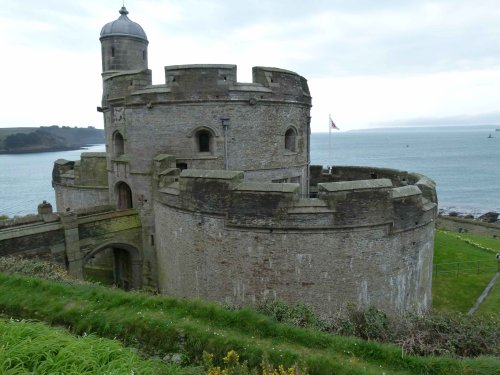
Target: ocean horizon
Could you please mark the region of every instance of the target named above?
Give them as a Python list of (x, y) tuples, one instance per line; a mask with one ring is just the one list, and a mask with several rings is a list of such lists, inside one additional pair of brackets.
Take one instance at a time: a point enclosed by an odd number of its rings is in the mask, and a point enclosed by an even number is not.
[(440, 212), (448, 213), (453, 211), (478, 216), (489, 211), (500, 212), (500, 132), (496, 131), (499, 125), (384, 128), (346, 131), (347, 132), (315, 133), (311, 134), (311, 164), (335, 166), (366, 166), (390, 168), (420, 173), (432, 179), (436, 182)]
[[(437, 185), (439, 208), (441, 212), (456, 212), (478, 216), (489, 211), (500, 212), (500, 132), (495, 131), (499, 126), (491, 125), (483, 126), (462, 126), (385, 128), (358, 130), (311, 134), (311, 164), (327, 166), (365, 166), (390, 168), (420, 173), (434, 180)], [(55, 207), (55, 196), (51, 185), (52, 167), (56, 159), (78, 160), (82, 152), (101, 152), (105, 150), (105, 145), (96, 145), (83, 150), (10, 155), (0, 155), (0, 215), (15, 216), (36, 213), (37, 205), (45, 199)], [(487, 138), (491, 132), (493, 138)]]

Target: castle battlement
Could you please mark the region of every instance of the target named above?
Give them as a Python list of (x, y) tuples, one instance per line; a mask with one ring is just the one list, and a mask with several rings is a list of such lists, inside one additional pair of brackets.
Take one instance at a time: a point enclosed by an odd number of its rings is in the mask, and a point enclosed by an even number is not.
[[(363, 226), (389, 225), (391, 230), (407, 230), (432, 222), (436, 211), (436, 204), (425, 197), (418, 185), (395, 186), (392, 180), (388, 178), (318, 183), (318, 198), (303, 198), (300, 193), (300, 185), (292, 183), (278, 183), (245, 181), (244, 172), (240, 171), (208, 170), (186, 170), (181, 172), (173, 168), (168, 168), (159, 174), (158, 181), (159, 202), (168, 206), (201, 215), (223, 215), (226, 219), (226, 225), (282, 229), (302, 228), (301, 230), (324, 228), (336, 229)], [(398, 176), (399, 171), (393, 170), (392, 176)], [(350, 172), (354, 173), (355, 167)]]
[(130, 106), (147, 104), (151, 106), (161, 103), (187, 101), (246, 101), (252, 105), (269, 101), (287, 101), (300, 103), (311, 106), (311, 98), (306, 79), (294, 72), (282, 69), (267, 67), (252, 67), (253, 80), (251, 83), (237, 82), (237, 66), (225, 64), (192, 64), (190, 65), (174, 65), (165, 67), (165, 84), (159, 85), (151, 85), (151, 70), (139, 70), (120, 72), (114, 71), (103, 73), (103, 77), (105, 96), (103, 107), (107, 107), (108, 103), (112, 104), (123, 103)]

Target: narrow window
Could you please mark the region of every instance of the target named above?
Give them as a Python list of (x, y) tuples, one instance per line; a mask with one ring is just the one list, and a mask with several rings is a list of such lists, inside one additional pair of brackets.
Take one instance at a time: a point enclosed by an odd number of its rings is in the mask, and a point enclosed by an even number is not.
[(115, 49), (113, 46), (111, 49), (111, 56), (114, 57), (115, 57)]
[(203, 130), (198, 132), (198, 144), (199, 152), (210, 152), (210, 133), (207, 131)]
[(142, 56), (143, 60), (146, 60), (146, 52), (144, 49), (142, 52)]
[(120, 156), (124, 154), (124, 140), (122, 135), (121, 135), (118, 131), (113, 134), (113, 150), (114, 156)]
[(177, 162), (176, 167), (182, 171), (183, 170), (187, 169), (188, 167), (187, 168), (187, 163), (181, 162), (179, 163), (178, 164)]
[(296, 150), (296, 135), (294, 129), (288, 129), (285, 134), (285, 149), (291, 151), (291, 152), (295, 152)]

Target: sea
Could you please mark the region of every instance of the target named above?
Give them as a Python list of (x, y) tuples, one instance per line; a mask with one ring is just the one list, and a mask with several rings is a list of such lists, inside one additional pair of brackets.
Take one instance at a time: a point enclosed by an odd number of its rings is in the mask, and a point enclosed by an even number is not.
[[(333, 131), (329, 133), (311, 133), (311, 163), (326, 166), (362, 166), (385, 167), (421, 173), (433, 179), (437, 185), (440, 212), (455, 212), (477, 216), (490, 211), (500, 212), (500, 131), (496, 131), (500, 126), (443, 126), (439, 127), (391, 128), (348, 131)], [(14, 155), (0, 155), (0, 215), (15, 216), (36, 213), (38, 204), (45, 200), (51, 203), (55, 208), (55, 198), (51, 183), (52, 164), (56, 159), (78, 160), (81, 152), (104, 152), (104, 145), (94, 145), (85, 150), (80, 150)]]

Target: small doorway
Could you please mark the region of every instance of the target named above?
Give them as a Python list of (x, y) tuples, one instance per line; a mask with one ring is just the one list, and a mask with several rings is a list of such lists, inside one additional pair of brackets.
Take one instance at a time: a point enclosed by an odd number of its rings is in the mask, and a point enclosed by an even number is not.
[(132, 193), (130, 187), (124, 182), (119, 182), (117, 185), (116, 189), (117, 193), (117, 209), (121, 210), (133, 208), (132, 197)]
[(130, 290), (132, 287), (132, 264), (130, 254), (128, 251), (121, 249), (113, 249), (113, 274), (114, 284), (118, 287), (125, 290)]

